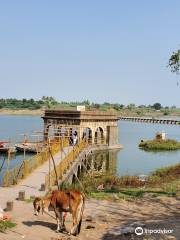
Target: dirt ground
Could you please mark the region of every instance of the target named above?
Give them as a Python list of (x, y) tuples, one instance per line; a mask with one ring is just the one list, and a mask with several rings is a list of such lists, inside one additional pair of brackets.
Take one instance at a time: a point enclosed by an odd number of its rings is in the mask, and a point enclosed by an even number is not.
[[(13, 217), (13, 222), (17, 223), (16, 227), (6, 233), (0, 233), (0, 240), (18, 240), (22, 239), (29, 240), (98, 240), (132, 240), (136, 239), (151, 240), (155, 239), (160, 240), (172, 239), (180, 240), (180, 201), (173, 198), (164, 198), (141, 199), (130, 202), (128, 201), (114, 202), (90, 199), (86, 203), (82, 226), (80, 235), (76, 237), (70, 236), (66, 233), (55, 233), (56, 225), (56, 221), (50, 216), (46, 214), (44, 215), (34, 216), (32, 203), (30, 203), (15, 201), (14, 212), (12, 213)], [(162, 229), (171, 230), (174, 232), (167, 234), (144, 234), (138, 237), (135, 233), (120, 235), (118, 232), (121, 227), (128, 227), (133, 223), (138, 222), (145, 225), (142, 229)], [(69, 228), (71, 216), (69, 215), (66, 221), (67, 228)], [(53, 212), (49, 213), (54, 216)]]

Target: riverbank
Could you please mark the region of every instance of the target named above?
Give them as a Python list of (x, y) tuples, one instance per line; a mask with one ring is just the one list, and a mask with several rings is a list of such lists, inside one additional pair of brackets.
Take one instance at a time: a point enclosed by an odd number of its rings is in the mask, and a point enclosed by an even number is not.
[[(138, 110), (139, 109), (125, 109), (119, 110), (117, 111), (113, 109), (113, 110), (111, 109), (113, 111), (117, 112), (118, 116), (121, 117), (147, 117), (162, 118), (166, 117), (171, 118), (171, 117), (173, 118), (177, 117), (178, 119), (180, 116), (180, 110), (176, 109), (178, 110), (171, 111), (167, 114), (164, 114), (164, 111), (148, 110), (146, 110), (146, 109), (142, 111), (142, 109)], [(42, 108), (34, 110), (26, 108), (16, 109), (5, 108), (1, 108), (0, 111), (0, 115), (27, 115), (42, 116), (44, 112), (44, 108)], [(61, 109), (77, 109), (74, 107), (65, 107), (59, 107), (60, 110)], [(110, 110), (109, 109), (101, 109), (104, 111)], [(93, 110), (99, 110), (97, 109), (90, 109)], [(53, 108), (53, 109), (57, 109), (59, 108)]]
[(44, 110), (42, 109), (35, 110), (25, 109), (15, 109), (17, 110), (13, 109), (0, 109), (0, 115), (23, 115), (38, 116), (42, 116), (44, 112)]
[[(104, 175), (94, 176), (88, 175), (82, 178), (82, 184), (86, 192), (87, 196), (97, 199), (103, 199), (116, 201), (120, 201), (123, 199), (129, 200), (130, 199), (142, 198), (146, 196), (156, 197), (161, 196), (173, 196), (180, 197), (180, 164), (170, 166), (166, 167), (157, 169), (149, 176), (123, 176), (121, 177), (109, 175)], [(78, 183), (72, 186), (64, 186), (64, 189), (71, 187), (72, 188), (77, 188), (82, 189)]]

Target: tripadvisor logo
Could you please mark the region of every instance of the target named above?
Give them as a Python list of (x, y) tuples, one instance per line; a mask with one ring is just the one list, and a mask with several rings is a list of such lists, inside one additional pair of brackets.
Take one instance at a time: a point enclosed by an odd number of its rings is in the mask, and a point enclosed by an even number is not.
[(169, 234), (173, 233), (174, 230), (172, 229), (164, 229), (166, 228), (162, 229), (145, 229), (147, 228), (143, 229), (142, 227), (136, 227), (135, 230), (135, 234), (141, 236), (139, 235), (146, 234)]
[(144, 232), (142, 227), (136, 227), (135, 230), (136, 235), (142, 235), (143, 233)]

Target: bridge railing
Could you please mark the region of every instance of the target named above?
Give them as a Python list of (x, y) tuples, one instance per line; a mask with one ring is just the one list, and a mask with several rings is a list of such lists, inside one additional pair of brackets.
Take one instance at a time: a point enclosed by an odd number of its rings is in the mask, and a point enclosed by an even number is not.
[(89, 137), (90, 138), (86, 138), (86, 136), (83, 140), (88, 142), (89, 145), (102, 145), (106, 144), (106, 140), (105, 137), (96, 137), (93, 139)]
[(45, 147), (43, 151), (38, 153), (32, 157), (23, 161), (20, 166), (17, 166), (9, 170), (7, 170), (3, 177), (2, 182), (2, 186), (6, 187), (18, 183), (18, 181), (25, 178), (31, 173), (38, 167), (44, 163), (50, 158), (49, 147), (50, 147), (52, 155), (54, 155), (65, 147), (69, 145), (69, 143), (68, 139), (63, 138), (65, 139), (61, 139), (58, 141), (51, 142), (50, 141), (49, 146)]
[[(80, 152), (84, 149), (89, 145), (87, 141), (83, 140), (78, 144), (73, 147), (73, 148), (65, 157), (56, 167), (56, 169), (58, 180), (61, 179), (66, 172), (71, 166), (78, 156)], [(45, 176), (45, 188), (47, 189), (51, 186), (55, 185), (56, 183), (56, 175), (55, 170), (52, 170), (50, 173)]]

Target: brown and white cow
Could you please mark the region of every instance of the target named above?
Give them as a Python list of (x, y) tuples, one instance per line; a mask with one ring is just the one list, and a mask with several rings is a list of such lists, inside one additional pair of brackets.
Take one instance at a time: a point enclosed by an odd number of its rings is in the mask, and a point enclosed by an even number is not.
[(72, 214), (73, 222), (73, 227), (72, 227), (70, 232), (72, 235), (76, 235), (80, 233), (81, 226), (83, 213), (84, 210), (85, 198), (84, 194), (76, 190), (72, 190), (62, 191), (54, 190), (48, 197), (44, 198), (35, 198), (34, 202), (33, 202), (35, 214), (37, 216), (41, 209), (43, 211), (41, 212), (48, 211), (50, 207), (54, 210), (57, 222), (57, 232), (61, 231), (65, 228), (64, 225), (65, 218), (63, 218), (63, 212), (69, 212)]

